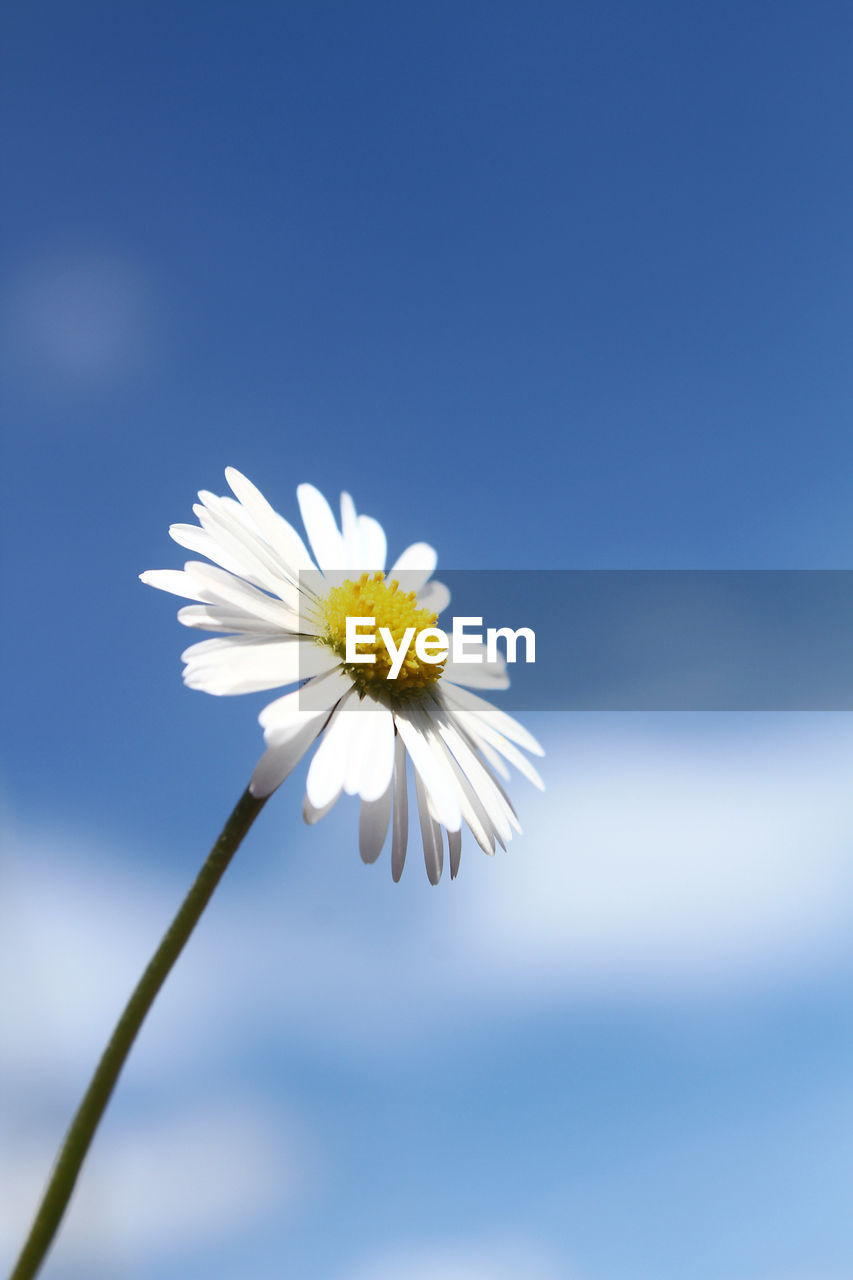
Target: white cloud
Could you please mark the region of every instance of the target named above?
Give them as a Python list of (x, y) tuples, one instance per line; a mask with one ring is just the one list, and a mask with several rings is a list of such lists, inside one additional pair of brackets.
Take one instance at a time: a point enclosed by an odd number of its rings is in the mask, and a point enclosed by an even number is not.
[[(579, 723), (570, 737), (551, 734), (546, 795), (515, 789), (527, 833), (493, 861), (467, 847), (459, 879), (432, 891), (425, 882), (415, 833), (403, 884), (391, 885), (386, 858), (367, 870), (356, 857), (355, 806), (346, 806), (312, 830), (301, 829), (297, 796), (285, 788), (264, 813), (268, 841), (283, 828), (290, 864), (301, 872), (275, 879), (273, 861), (262, 891), (227, 880), (161, 996), (134, 1053), (138, 1078), (153, 1080), (192, 1068), (202, 1050), (226, 1060), (236, 1037), (265, 1040), (281, 1035), (380, 1055), (395, 1042), (416, 1044), (479, 1019), (506, 1019), (542, 1003), (603, 997), (627, 1000), (736, 993), (803, 981), (853, 959), (849, 941), (853, 919), (852, 735), (842, 718), (719, 720), (710, 717), (688, 732), (677, 718), (638, 722)], [(19, 975), (0, 997), (9, 1046), (0, 1075), (46, 1072), (57, 1053), (83, 1071), (91, 1061), (185, 888), (169, 875), (29, 832), (9, 864), (0, 937), (0, 969)]]
[[(304, 1142), (276, 1109), (257, 1100), (242, 1102), (230, 1096), (170, 1112), (147, 1113), (139, 1120), (112, 1113), (89, 1156), (63, 1227), (56, 1260), (62, 1265), (111, 1261), (117, 1267), (122, 1254), (137, 1260), (170, 1257), (201, 1246), (206, 1249), (289, 1211), (311, 1184), (313, 1161), (306, 1156)], [(11, 1258), (22, 1242), (22, 1228), (30, 1219), (54, 1154), (56, 1134), (30, 1128), (4, 1141), (0, 1177), (0, 1255)]]
[(849, 793), (853, 774), (853, 737), (845, 719), (733, 719), (729, 728), (710, 717), (684, 734), (676, 718), (619, 724), (617, 731), (585, 723), (546, 763), (553, 790), (546, 805), (531, 804), (526, 838), (485, 891), (458, 905), (467, 912), (466, 928), (456, 927), (463, 955), (487, 972), (499, 971), (513, 988), (579, 993), (635, 995), (739, 988), (805, 976), (813, 967), (852, 959), (849, 943), (853, 873), (853, 813)]
[(13, 1071), (32, 1081), (41, 1071), (50, 1079), (53, 1059), (60, 1056), (68, 1068), (84, 1070), (91, 1065), (93, 1048), (102, 1044), (176, 906), (169, 884), (134, 867), (133, 872), (90, 847), (63, 836), (39, 832), (10, 838), (4, 870), (4, 893), (0, 911), (0, 972), (15, 975), (15, 981), (0, 986), (0, 1020), (10, 1032), (0, 1064), (0, 1080)]
[(535, 1241), (510, 1238), (471, 1243), (436, 1244), (435, 1240), (414, 1243), (381, 1254), (358, 1265), (341, 1276), (340, 1280), (471, 1280), (570, 1280), (569, 1272)]
[(15, 369), (28, 374), (36, 387), (46, 379), (60, 389), (101, 385), (137, 373), (150, 357), (152, 337), (150, 289), (138, 267), (127, 258), (102, 251), (64, 251), (24, 265), (2, 301), (2, 323), (5, 348), (15, 356)]
[[(387, 859), (368, 869), (358, 861), (352, 805), (311, 831), (300, 828), (296, 793), (276, 796), (251, 839), (288, 842), (288, 864), (264, 859), (252, 885), (228, 876), (141, 1033), (107, 1126), (94, 1147), (68, 1227), (70, 1256), (84, 1257), (107, 1226), (124, 1249), (178, 1251), (219, 1228), (224, 1235), (244, 1229), (252, 1213), (273, 1211), (263, 1188), (288, 1196), (305, 1185), (311, 1147), (258, 1096), (251, 1104), (213, 1105), (180, 1118), (165, 1111), (191, 1080), (219, 1081), (225, 1097), (232, 1054), (261, 1053), (275, 1040), (308, 1042), (315, 1051), (386, 1057), (400, 1048), (440, 1050), (441, 1041), (560, 1002), (606, 997), (622, 1000), (695, 999), (813, 980), (853, 961), (852, 735), (843, 717), (678, 720), (641, 720), (554, 722), (545, 765), (547, 795), (515, 789), (528, 834), (493, 861), (467, 848), (459, 880), (429, 889), (414, 844), (403, 884), (391, 885)], [(0, 1115), (8, 1167), (0, 1170), (0, 1249), (13, 1248), (53, 1154), (53, 1144), (135, 979), (185, 889), (172, 872), (70, 841), (66, 834), (29, 829), (9, 843), (0, 913), (0, 1024), (5, 1029), (0, 1075)], [(549, 1258), (520, 1262), (504, 1249), (464, 1243), (376, 1258), (343, 1280), (482, 1280), (564, 1280)]]

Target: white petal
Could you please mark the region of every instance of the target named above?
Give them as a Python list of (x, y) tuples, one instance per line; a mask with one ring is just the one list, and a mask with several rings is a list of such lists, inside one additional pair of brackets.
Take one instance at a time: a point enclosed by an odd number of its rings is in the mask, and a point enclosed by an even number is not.
[(448, 840), (451, 874), (451, 879), (455, 879), (458, 873), (461, 856), (461, 830), (456, 832), (448, 832)]
[(372, 801), (382, 796), (391, 783), (394, 761), (394, 721), (391, 711), (367, 696), (351, 714), (357, 714), (361, 721), (358, 733), (351, 744), (348, 771), (351, 781), (351, 791), (345, 778), (344, 789), (350, 794), (359, 794), (363, 800)]
[(276, 512), (255, 486), (236, 469), (229, 467), (225, 470), (226, 479), (232, 491), (249, 513), (263, 536), (280, 558), (283, 564), (296, 572), (304, 570), (316, 571), (316, 567), (300, 536), (285, 519)]
[(280, 687), (332, 669), (338, 664), (338, 659), (331, 651), (310, 641), (257, 639), (251, 637), (224, 637), (221, 642), (201, 642), (205, 645), (221, 643), (222, 647), (214, 649), (192, 646), (186, 651), (184, 681), (190, 687), (221, 695), (231, 695)]
[(195, 525), (185, 524), (172, 524), (169, 529), (169, 536), (179, 545), (186, 549), (206, 557), (227, 571), (251, 582), (256, 586), (265, 586), (252, 571), (245, 559), (241, 559), (234, 555), (205, 529)]
[(207, 603), (226, 604), (255, 618), (260, 618), (284, 630), (299, 631), (299, 617), (281, 601), (265, 594), (238, 577), (216, 566), (197, 561), (190, 561), (184, 565), (185, 572), (206, 592), (203, 597), (196, 594), (195, 598)]
[(303, 723), (315, 714), (327, 714), (336, 703), (349, 692), (352, 686), (350, 679), (337, 667), (325, 674), (312, 678), (299, 688), (274, 700), (263, 709), (258, 717), (268, 746), (288, 738)]
[(395, 740), (394, 773), (393, 778), (393, 822), (392, 845), (392, 877), (395, 883), (400, 881), (405, 861), (408, 837), (408, 805), (406, 767), (406, 752), (402, 737), (396, 735)]
[(314, 825), (329, 813), (339, 799), (342, 793), (339, 789), (330, 800), (320, 809), (314, 807), (306, 794), (303, 800), (303, 819), (307, 825)]
[(461, 815), (452, 776), (441, 751), (434, 749), (430, 742), (429, 727), (424, 717), (414, 708), (395, 711), (395, 723), (418, 774), (424, 781), (440, 822), (450, 830), (457, 830), (461, 822)]
[[(482, 755), (490, 768), (505, 780), (509, 781), (510, 775), (505, 762), (498, 753), (487, 743), (483, 737), (470, 729), (465, 735), (470, 744)], [(456, 717), (457, 723), (461, 723), (461, 715)]]
[(266, 541), (260, 529), (248, 510), (234, 497), (230, 495), (219, 496), (205, 490), (200, 490), (198, 494), (199, 502), (209, 509), (227, 511), (229, 518), (229, 528), (238, 523), (243, 533), (254, 541)]
[(327, 500), (315, 487), (309, 484), (300, 484), (297, 489), (297, 496), (303, 522), (315, 557), (322, 570), (347, 568), (344, 543)]
[(166, 569), (145, 571), (139, 575), (140, 580), (147, 585), (187, 599), (201, 601), (209, 601), (210, 593), (203, 587), (185, 570), (174, 570)]
[(392, 790), (390, 782), (384, 793), (375, 800), (362, 800), (359, 821), (359, 848), (362, 859), (365, 863), (372, 863), (377, 859), (382, 850), (387, 834), (391, 812)]
[(416, 768), (415, 775), (416, 792), (421, 830), (425, 864), (429, 881), (433, 885), (437, 885), (440, 879), (443, 867), (443, 844), (441, 826), (430, 814), (423, 782)]
[(450, 601), (450, 591), (444, 583), (436, 580), (430, 580), (418, 593), (418, 607), (427, 609), (431, 612), (439, 614), (447, 607)]
[[(195, 643), (184, 649), (181, 655), (181, 660), (186, 663), (195, 663), (208, 655), (224, 655), (248, 646), (252, 646), (283, 643), (281, 634), (270, 635), (267, 633), (262, 635), (231, 635), (211, 638)], [(218, 661), (219, 657), (213, 660)]]
[(365, 710), (362, 702), (354, 698), (349, 703), (347, 713), (352, 722), (343, 774), (343, 790), (348, 795), (355, 795), (359, 793), (361, 771), (366, 752), (365, 748), (370, 729), (369, 713)]
[(259, 635), (272, 636), (279, 639), (283, 638), (281, 628), (277, 625), (273, 628), (270, 623), (235, 610), (230, 606), (198, 604), (185, 606), (178, 611), (177, 618), (182, 625), (202, 630), (228, 633), (243, 632)]
[(534, 737), (520, 724), (504, 712), (479, 696), (451, 682), (442, 679), (439, 688), (439, 701), (446, 701), (449, 707), (455, 707), (474, 712), (490, 726), (534, 755), (544, 756), (544, 750)]
[(355, 695), (349, 694), (338, 705), (328, 725), (319, 748), (312, 760), (306, 782), (306, 793), (311, 804), (317, 809), (322, 809), (343, 786), (349, 746), (352, 735), (356, 728), (357, 713), (346, 710)]
[(437, 730), (442, 739), (446, 742), (484, 807), (497, 833), (505, 840), (510, 840), (512, 835), (512, 824), (510, 816), (506, 810), (505, 798), (497, 784), (454, 726), (449, 720), (437, 720)]
[(494, 825), (473, 786), (443, 740), (439, 738), (438, 741), (446, 757), (448, 767), (452, 773), (457, 791), (462, 818), (471, 831), (479, 846), (490, 856), (494, 855), (496, 839), (504, 849), (506, 844), (495, 831)]
[(363, 700), (350, 702), (348, 714), (358, 722), (353, 726), (344, 774), (343, 787), (348, 795), (359, 795), (366, 800), (374, 800), (382, 795), (390, 783), (393, 770), (394, 746), (394, 724), (391, 712), (372, 698), (366, 696)]
[[(470, 663), (458, 663), (448, 660), (444, 668), (444, 678), (459, 685), (498, 691), (504, 690), (510, 686), (510, 679), (500, 664), (482, 662)], [(467, 646), (470, 652), (474, 653), (474, 645)]]
[(434, 571), (437, 564), (437, 552), (428, 544), (420, 542), (411, 545), (403, 551), (392, 567), (390, 574), (393, 575), (399, 572), (406, 572), (405, 591), (414, 590), (419, 591)]
[(506, 791), (499, 781), (493, 778), (494, 784), (504, 801), (506, 811), (510, 821), (516, 832), (522, 834), (522, 828), (518, 819), (516, 811)]
[[(238, 503), (226, 498), (213, 498), (213, 506), (195, 505), (193, 509), (203, 529), (237, 567), (236, 572), (266, 590), (278, 595), (295, 612), (299, 611), (298, 573), (282, 562), (280, 557), (257, 532), (247, 528), (245, 513)], [(209, 559), (218, 559), (208, 552)]]
[(384, 570), (387, 551), (386, 536), (382, 527), (379, 522), (369, 516), (361, 515), (358, 519), (358, 529), (361, 555), (360, 562), (356, 567), (366, 570)]
[[(498, 752), (512, 764), (540, 790), (545, 791), (545, 785), (537, 770), (521, 752), (501, 734), (484, 722), (484, 718), (458, 711), (455, 717), (466, 733), (470, 735), (479, 749), (503, 777), (508, 778), (508, 773), (493, 756)], [(487, 751), (487, 747), (494, 747), (494, 752)]]
[(358, 520), (355, 506), (351, 494), (342, 491), (341, 498), (341, 530), (347, 561), (352, 568), (360, 567), (361, 545), (358, 528)]
[(257, 764), (249, 784), (249, 790), (255, 797), (263, 797), (269, 795), (281, 784), (297, 765), (315, 740), (322, 728), (323, 720), (319, 716), (314, 723), (303, 728), (299, 734), (285, 744), (268, 749)]

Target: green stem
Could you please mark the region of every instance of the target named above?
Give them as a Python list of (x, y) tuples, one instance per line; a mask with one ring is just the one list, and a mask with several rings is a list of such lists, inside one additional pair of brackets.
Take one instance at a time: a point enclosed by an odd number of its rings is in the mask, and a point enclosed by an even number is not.
[(139, 981), (118, 1021), (65, 1137), (28, 1237), (9, 1280), (27, 1280), (36, 1275), (52, 1242), (76, 1182), (83, 1161), (135, 1038), (155, 998), (186, 943), (238, 847), (265, 803), (266, 798), (258, 799), (246, 790), (236, 805), (176, 915)]

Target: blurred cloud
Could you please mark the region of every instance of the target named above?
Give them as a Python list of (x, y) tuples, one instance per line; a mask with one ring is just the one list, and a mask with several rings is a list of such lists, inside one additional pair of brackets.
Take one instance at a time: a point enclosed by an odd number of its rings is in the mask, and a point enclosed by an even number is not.
[(434, 1239), (384, 1253), (343, 1273), (339, 1280), (427, 1280), (575, 1280), (576, 1272), (570, 1273), (533, 1240), (493, 1239), (486, 1242), (451, 1244), (444, 1245)]
[[(89, 1157), (63, 1230), (57, 1261), (63, 1267), (110, 1258), (117, 1269), (122, 1254), (137, 1261), (173, 1256), (201, 1245), (209, 1247), (290, 1208), (300, 1194), (305, 1162), (303, 1151), (276, 1109), (256, 1098), (242, 1103), (231, 1094), (177, 1110), (155, 1113), (133, 1121), (112, 1112)], [(40, 1128), (5, 1141), (0, 1171), (0, 1255), (11, 1257), (22, 1239), (22, 1225), (29, 1221), (55, 1151), (56, 1134)]]
[[(547, 733), (546, 794), (516, 792), (528, 832), (493, 862), (468, 847), (459, 879), (431, 892), (423, 876), (415, 833), (403, 884), (391, 885), (386, 860), (366, 870), (355, 854), (355, 806), (344, 803), (316, 829), (297, 826), (295, 795), (277, 797), (285, 821), (300, 879), (269, 880), (263, 892), (228, 881), (165, 990), (138, 1049), (139, 1067), (151, 1080), (194, 1065), (200, 1046), (228, 1057), (235, 1045), (280, 1034), (371, 1055), (482, 1020), (524, 1015), (542, 1004), (603, 998), (628, 1002), (732, 997), (813, 979), (850, 966), (853, 883), (849, 801), (853, 743), (843, 718), (704, 718), (688, 730), (677, 716), (631, 727), (623, 720)], [(0, 1074), (33, 1077), (59, 1052), (85, 1069), (185, 889), (170, 874), (42, 831), (21, 832), (8, 866), (0, 963), (20, 978), (2, 996), (10, 1043)], [(322, 880), (330, 865), (317, 857), (318, 843), (335, 853), (333, 894)]]
[[(251, 1104), (231, 1097), (231, 1080), (247, 1061), (269, 1064), (302, 1043), (323, 1061), (380, 1060), (386, 1070), (407, 1051), (464, 1052), (464, 1038), (574, 1002), (748, 999), (850, 971), (853, 909), (849, 798), (853, 745), (845, 717), (582, 718), (545, 725), (547, 793), (517, 794), (528, 833), (494, 861), (467, 849), (458, 881), (429, 889), (414, 845), (402, 885), (393, 886), (386, 863), (365, 869), (355, 854), (355, 807), (344, 805), (316, 829), (298, 827), (296, 794), (277, 798), (281, 813), (252, 837), (273, 839), (277, 823), (288, 831), (289, 858), (226, 880), (145, 1026), (70, 1216), (66, 1257), (86, 1264), (86, 1258), (199, 1248), (215, 1231), (235, 1239), (312, 1187), (319, 1166), (315, 1145), (270, 1102), (281, 1083), (254, 1082)], [(185, 888), (171, 868), (30, 824), (8, 842), (0, 915), (0, 970), (13, 978), (0, 986), (0, 1095), (16, 1102), (0, 1109), (5, 1164), (0, 1167), (0, 1247), (11, 1252), (37, 1195), (58, 1135), (120, 1008)], [(569, 1280), (560, 1263), (523, 1240), (460, 1242), (439, 1237), (378, 1251), (332, 1280)], [(221, 1094), (173, 1112), (202, 1079)]]
[(632, 724), (626, 717), (616, 731), (586, 721), (572, 739), (554, 746), (545, 772), (553, 784), (545, 804), (532, 803), (524, 846), (514, 846), (510, 862), (470, 907), (464, 941), (465, 956), (488, 972), (498, 967), (506, 984), (529, 994), (534, 991), (645, 996), (739, 990), (800, 975), (851, 956), (848, 942), (853, 864), (849, 788), (853, 770), (853, 738), (845, 718), (734, 718), (723, 724), (711, 715), (683, 733), (676, 717)]
[(22, 267), (2, 301), (2, 326), (7, 365), (31, 389), (65, 391), (95, 389), (135, 376), (146, 367), (152, 353), (153, 332), (151, 287), (144, 271), (128, 257), (103, 251), (76, 251), (48, 254)]

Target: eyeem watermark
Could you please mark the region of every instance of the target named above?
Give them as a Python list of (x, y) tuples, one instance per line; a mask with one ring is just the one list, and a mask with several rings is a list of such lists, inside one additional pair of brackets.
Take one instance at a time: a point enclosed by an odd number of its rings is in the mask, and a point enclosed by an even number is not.
[[(440, 591), (419, 574), (397, 573), (398, 589), (374, 578), (342, 589), (334, 610), (329, 578), (316, 572), (300, 574), (305, 635), (325, 634), (343, 664), (347, 647), (346, 617), (350, 617), (348, 676), (376, 696), (394, 698), (418, 687), (441, 689), (443, 681), (496, 691), (495, 705), (508, 712), (853, 711), (853, 570), (454, 570), (439, 572)], [(321, 711), (327, 706), (324, 681), (314, 679), (322, 648), (300, 644), (300, 708)], [(504, 679), (482, 678), (491, 657), (508, 657)], [(393, 654), (380, 628), (391, 630)], [(391, 667), (399, 674), (389, 682)]]
[[(417, 629), (414, 625), (405, 628), (398, 644), (391, 629), (385, 625), (377, 628), (375, 616), (347, 616), (345, 626), (345, 661), (349, 664), (376, 663), (377, 638), (382, 642), (390, 659), (387, 675), (388, 680), (397, 679), (412, 649), (420, 663), (440, 665), (449, 657), (454, 664), (495, 663), (499, 657), (498, 641), (504, 641), (506, 663), (515, 663), (518, 659), (518, 640), (524, 641), (524, 662), (535, 663), (535, 633), (532, 628), (486, 627), (484, 644), (483, 617), (466, 616), (454, 617), (450, 633), (439, 627)], [(366, 645), (372, 651), (362, 652)]]

